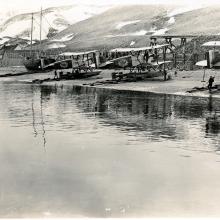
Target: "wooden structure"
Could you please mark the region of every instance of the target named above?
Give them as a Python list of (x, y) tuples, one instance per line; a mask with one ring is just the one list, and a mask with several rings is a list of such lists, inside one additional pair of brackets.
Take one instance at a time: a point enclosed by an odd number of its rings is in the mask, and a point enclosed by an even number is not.
[[(196, 45), (194, 45), (194, 48), (192, 53), (190, 54), (186, 54), (186, 44), (188, 39), (190, 39), (190, 40), (196, 37), (195, 35), (155, 35), (150, 37), (151, 41), (150, 45), (156, 45), (158, 44), (158, 40), (161, 39), (165, 41), (163, 42), (167, 44), (170, 45), (166, 48), (169, 49), (172, 56), (173, 63), (173, 67), (179, 69), (181, 68), (180, 66), (182, 65), (182, 69), (186, 69), (186, 66), (189, 61), (192, 61), (193, 65), (197, 62), (197, 58), (195, 49), (196, 47)], [(192, 64), (191, 67), (192, 68), (193, 68)]]

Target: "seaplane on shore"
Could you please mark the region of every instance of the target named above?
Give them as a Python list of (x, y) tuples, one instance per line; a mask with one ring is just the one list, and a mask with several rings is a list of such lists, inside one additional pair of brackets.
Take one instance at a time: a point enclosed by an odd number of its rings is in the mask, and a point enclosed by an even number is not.
[(113, 68), (118, 69), (125, 69), (129, 68), (130, 69), (130, 73), (144, 74), (148, 74), (153, 71), (157, 71), (162, 72), (163, 70), (165, 80), (166, 78), (166, 65), (172, 62), (173, 61), (167, 60), (166, 59), (167, 50), (169, 45), (170, 44), (165, 44), (161, 45), (154, 45), (146, 47), (132, 48), (116, 48), (109, 51), (110, 54), (116, 54), (116, 58), (107, 61), (99, 66), (101, 68), (109, 68), (109, 66), (113, 66)]
[(213, 49), (208, 51), (205, 55), (206, 59), (198, 62), (194, 65), (196, 65), (204, 68), (213, 69), (211, 68), (216, 69), (220, 68), (220, 51), (215, 49), (217, 48), (216, 47), (220, 48), (220, 41), (209, 41), (211, 42), (207, 42), (202, 45), (204, 47), (212, 47)]
[[(71, 78), (81, 78), (88, 77), (96, 75), (98, 75), (101, 71), (95, 70), (98, 68), (99, 60), (98, 55), (98, 51), (96, 50), (91, 50), (93, 51), (75, 52), (66, 52), (59, 54), (55, 62), (43, 67), (45, 68), (48, 69), (46, 68), (54, 69), (55, 71), (59, 70), (61, 74), (60, 78), (64, 77)], [(65, 70), (63, 69), (67, 70), (67, 74), (63, 76), (62, 74), (63, 74), (62, 70)]]

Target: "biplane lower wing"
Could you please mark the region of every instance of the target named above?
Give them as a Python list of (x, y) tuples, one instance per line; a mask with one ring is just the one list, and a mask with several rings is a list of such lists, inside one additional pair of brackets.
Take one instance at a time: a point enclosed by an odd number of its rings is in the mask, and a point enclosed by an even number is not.
[(101, 68), (107, 67), (107, 66), (111, 65), (115, 65), (115, 67), (119, 67), (123, 68), (129, 65), (129, 59), (131, 59), (131, 55), (126, 55), (128, 56), (124, 56), (117, 58), (107, 61), (99, 66)]
[(167, 64), (173, 62), (171, 61), (160, 61), (158, 62), (154, 62), (150, 64), (153, 66), (159, 66), (163, 64)]
[(66, 60), (57, 61), (46, 66), (44, 66), (44, 68), (53, 67), (51, 68), (58, 69), (68, 69), (73, 68), (72, 64), (72, 60), (70, 59), (64, 59)]
[(207, 67), (208, 65), (207, 60), (203, 60), (198, 62), (194, 65), (202, 67)]

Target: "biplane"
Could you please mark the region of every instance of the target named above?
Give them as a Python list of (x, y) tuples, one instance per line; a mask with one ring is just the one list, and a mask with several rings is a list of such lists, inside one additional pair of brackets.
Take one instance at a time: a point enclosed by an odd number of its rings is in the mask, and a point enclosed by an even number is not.
[[(46, 68), (54, 69), (55, 71), (60, 70), (61, 75), (60, 78), (66, 78), (64, 77), (71, 78), (82, 78), (97, 75), (102, 71), (95, 70), (97, 69), (99, 60), (97, 50), (92, 50), (94, 51), (76, 52), (66, 52), (59, 54), (55, 62), (52, 63), (46, 66), (43, 67)], [(68, 74), (64, 75), (63, 74), (62, 70), (66, 69)]]
[(132, 73), (142, 74), (147, 74), (153, 71), (157, 71), (164, 72), (164, 75), (166, 75), (166, 65), (172, 62), (173, 61), (166, 60), (166, 56), (168, 44), (164, 44), (162, 45), (154, 45), (146, 47), (132, 48), (116, 48), (109, 51), (110, 54), (116, 54), (117, 57), (106, 62), (100, 65), (100, 68), (109, 68), (107, 67), (112, 66), (116, 69), (125, 69), (129, 68), (131, 74)]
[(220, 49), (220, 41), (209, 41), (211, 42), (207, 42), (202, 45), (204, 47), (212, 47), (213, 49), (208, 51), (205, 55), (206, 59), (198, 62), (195, 65), (205, 68), (209, 68), (207, 69), (214, 68), (220, 68), (220, 51), (215, 49), (217, 48), (215, 47), (219, 47)]

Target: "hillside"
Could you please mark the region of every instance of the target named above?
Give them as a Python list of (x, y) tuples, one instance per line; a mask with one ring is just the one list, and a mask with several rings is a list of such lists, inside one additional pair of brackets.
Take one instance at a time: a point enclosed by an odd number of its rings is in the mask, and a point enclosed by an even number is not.
[(166, 6), (140, 5), (134, 6), (125, 6), (115, 7), (103, 13), (86, 20), (82, 21), (70, 26), (66, 29), (55, 36), (52, 40), (59, 40), (68, 35), (72, 34), (73, 38), (70, 40), (65, 42), (68, 48), (81, 48), (104, 47), (127, 46), (131, 44), (136, 46), (146, 44), (146, 35), (150, 35), (153, 33), (164, 32), (164, 27), (169, 26), (170, 17), (168, 17), (168, 12), (172, 10), (174, 7)]
[[(149, 44), (149, 37), (152, 35), (161, 35), (165, 34), (186, 35), (190, 34), (197, 35), (214, 35), (217, 40), (220, 33), (220, 6), (201, 8), (190, 8), (177, 6), (159, 5), (137, 5), (105, 6), (83, 5), (73, 5), (71, 6), (65, 6), (49, 8), (43, 11), (44, 19), (49, 22), (43, 22), (43, 40), (44, 38), (43, 49), (52, 49), (57, 48), (61, 50), (79, 50), (109, 48), (134, 46), (132, 47), (145, 46)], [(30, 39), (30, 13), (26, 14), (21, 14), (12, 17), (0, 25), (0, 44), (6, 43), (8, 38), (2, 37), (10, 33), (16, 37), (28, 40)], [(34, 29), (34, 39), (39, 39), (39, 24)], [(39, 23), (39, 12), (34, 13), (35, 23)], [(203, 37), (203, 42), (207, 39)], [(10, 42), (13, 41), (11, 37)], [(50, 35), (49, 39), (46, 38)]]
[(176, 13), (173, 12), (178, 11), (176, 7), (144, 5), (138, 5), (136, 6), (128, 6), (113, 8), (103, 13), (86, 20), (82, 21), (70, 26), (66, 29), (57, 34), (53, 41), (63, 41), (61, 40), (72, 33), (73, 38), (67, 41), (63, 40), (67, 46), (67, 50), (74, 50), (86, 48), (101, 48), (105, 47), (110, 48), (122, 46), (143, 46), (148, 44), (150, 35), (170, 34), (181, 35), (179, 34), (212, 35), (219, 35), (220, 31), (220, 7), (211, 7), (196, 9), (189, 11), (180, 11)]
[[(48, 38), (48, 34), (53, 31), (57, 31), (58, 32), (63, 30), (70, 26), (70, 25), (89, 18), (93, 16), (103, 12), (111, 6), (105, 6), (83, 5), (76, 4), (74, 5), (55, 7), (48, 8), (43, 10), (42, 27), (42, 39)], [(31, 22), (31, 18), (32, 14), (30, 13), (22, 13), (24, 14), (19, 14), (11, 17), (7, 19), (0, 19), (0, 37), (12, 37), (16, 38), (17, 37), (25, 39), (30, 39)], [(33, 39), (39, 39), (40, 27), (40, 10), (33, 13), (34, 20), (33, 24)]]
[(175, 16), (175, 22), (172, 26), (168, 33), (173, 34), (195, 34), (200, 35), (204, 34), (205, 35), (209, 34), (212, 35), (219, 35), (220, 33), (220, 21), (219, 23), (220, 17), (220, 6), (214, 6), (216, 7), (211, 7), (203, 8), (184, 13)]

